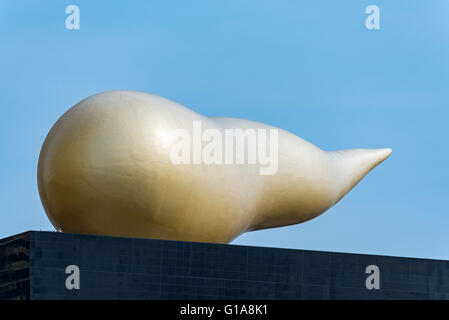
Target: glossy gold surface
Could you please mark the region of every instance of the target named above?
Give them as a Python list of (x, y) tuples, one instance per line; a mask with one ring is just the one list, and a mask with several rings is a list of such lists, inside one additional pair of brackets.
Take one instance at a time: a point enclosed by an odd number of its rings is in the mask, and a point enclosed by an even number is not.
[(170, 160), (170, 135), (174, 129), (183, 128), (192, 131), (192, 121), (200, 121), (205, 128), (274, 128), (267, 125), (242, 119), (222, 118), (208, 118), (165, 98), (144, 93), (128, 91), (110, 91), (91, 96), (68, 110), (54, 125), (43, 144), (38, 165), (38, 186), (44, 209), (55, 228), (67, 232), (93, 234), (227, 243), (245, 231), (282, 226), (304, 222), (317, 216), (336, 203), (373, 168), (390, 155), (391, 149), (356, 149), (337, 152), (325, 152), (306, 141), (279, 128), (279, 169), (275, 175), (261, 176), (255, 165), (175, 165)]

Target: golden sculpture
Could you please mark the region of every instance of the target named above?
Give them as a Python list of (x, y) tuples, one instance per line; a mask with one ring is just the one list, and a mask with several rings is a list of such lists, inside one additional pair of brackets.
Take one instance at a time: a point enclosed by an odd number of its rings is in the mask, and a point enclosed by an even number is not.
[[(38, 186), (44, 209), (55, 228), (66, 232), (164, 239), (226, 243), (246, 231), (284, 226), (304, 222), (318, 216), (336, 203), (372, 169), (390, 155), (391, 149), (355, 149), (336, 152), (326, 152), (289, 132), (263, 124), (242, 119), (222, 118), (208, 118), (165, 98), (143, 93), (128, 91), (109, 91), (92, 96), (75, 105), (58, 120), (49, 133), (42, 147), (38, 167)], [(172, 136), (179, 128), (195, 136), (195, 122), (215, 134), (232, 128), (276, 131), (277, 144), (270, 145), (271, 151), (277, 150), (276, 170), (267, 174), (262, 173), (261, 166), (253, 163), (194, 163), (175, 163), (172, 156), (181, 154), (172, 150), (181, 140)], [(216, 148), (212, 158), (219, 161)], [(184, 150), (195, 152), (196, 146)]]

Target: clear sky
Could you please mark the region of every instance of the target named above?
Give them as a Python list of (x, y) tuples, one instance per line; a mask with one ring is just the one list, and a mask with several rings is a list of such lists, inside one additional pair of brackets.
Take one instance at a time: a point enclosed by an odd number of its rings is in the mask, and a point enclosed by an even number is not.
[[(448, 149), (449, 87), (449, 0), (344, 1), (246, 0), (161, 1), (44, 1), (0, 0), (0, 224), (0, 238), (28, 230), (53, 230), (39, 199), (36, 177), (38, 155), (46, 135), (53, 124), (69, 107), (91, 94), (113, 89), (138, 90), (167, 97), (208, 116), (230, 116), (250, 119), (281, 127), (327, 150), (361, 147), (391, 147), (393, 155), (374, 170), (338, 204), (316, 219), (299, 225), (244, 234), (232, 243), (240, 244), (445, 259), (449, 259), (449, 153)], [(74, 3), (80, 7), (80, 30), (67, 30), (65, 7)], [(367, 30), (365, 9), (370, 3), (380, 7), (380, 30)]]

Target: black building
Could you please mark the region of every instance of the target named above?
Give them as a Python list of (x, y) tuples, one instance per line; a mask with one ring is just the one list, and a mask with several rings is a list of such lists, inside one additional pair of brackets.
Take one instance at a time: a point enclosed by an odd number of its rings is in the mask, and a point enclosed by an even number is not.
[(145, 239), (140, 239), (31, 231), (0, 240), (0, 299), (449, 299), (449, 261), (299, 250)]

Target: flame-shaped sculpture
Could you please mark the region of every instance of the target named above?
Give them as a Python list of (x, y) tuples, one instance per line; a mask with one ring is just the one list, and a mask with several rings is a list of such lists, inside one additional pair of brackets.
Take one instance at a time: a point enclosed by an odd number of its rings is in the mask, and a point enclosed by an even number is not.
[(76, 104), (59, 119), (48, 134), (41, 150), (38, 167), (38, 186), (44, 209), (55, 228), (66, 232), (193, 241), (227, 243), (246, 231), (285, 226), (304, 222), (318, 216), (336, 203), (362, 179), (367, 173), (390, 155), (392, 149), (355, 149), (332, 152), (326, 152), (306, 141), (282, 129), (278, 129), (278, 171), (271, 175), (261, 175), (258, 166), (251, 164), (236, 165), (222, 164), (174, 164), (169, 157), (174, 143), (171, 134), (177, 129), (193, 130), (192, 123), (199, 120), (204, 128), (222, 131), (229, 128), (275, 129), (267, 125), (242, 119), (205, 117), (179, 104), (158, 96), (133, 91), (109, 91), (92, 96)]

